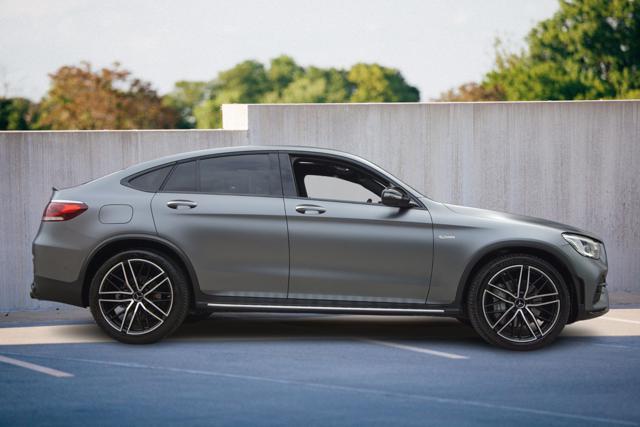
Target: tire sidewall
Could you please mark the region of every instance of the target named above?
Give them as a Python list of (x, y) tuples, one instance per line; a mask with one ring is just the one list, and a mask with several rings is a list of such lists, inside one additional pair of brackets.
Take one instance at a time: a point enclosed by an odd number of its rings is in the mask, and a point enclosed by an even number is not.
[[(545, 346), (555, 340), (562, 331), (567, 322), (571, 308), (569, 292), (564, 279), (555, 267), (543, 259), (528, 254), (505, 255), (488, 263), (476, 274), (470, 286), (467, 301), (467, 306), (469, 317), (474, 328), (482, 338), (488, 342), (510, 350), (534, 350)], [(550, 277), (556, 286), (560, 303), (560, 311), (553, 327), (543, 338), (532, 342), (522, 343), (513, 342), (499, 336), (488, 324), (482, 309), (482, 295), (490, 278), (501, 270), (512, 265), (521, 265), (534, 267), (541, 270)]]
[[(141, 249), (124, 251), (113, 256), (104, 262), (93, 277), (90, 285), (89, 298), (91, 312), (96, 322), (105, 333), (119, 341), (131, 344), (146, 344), (156, 342), (174, 332), (183, 322), (188, 312), (190, 299), (188, 283), (183, 272), (168, 257), (154, 251)], [(148, 260), (160, 266), (169, 277), (173, 290), (173, 303), (169, 315), (157, 329), (142, 335), (128, 335), (113, 328), (104, 317), (98, 303), (98, 292), (102, 281), (105, 275), (112, 267), (120, 262), (134, 258)]]

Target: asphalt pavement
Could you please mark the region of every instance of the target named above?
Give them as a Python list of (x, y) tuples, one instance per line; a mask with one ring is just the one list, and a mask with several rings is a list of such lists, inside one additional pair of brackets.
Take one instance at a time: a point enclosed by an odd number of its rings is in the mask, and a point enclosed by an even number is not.
[(475, 425), (640, 425), (640, 309), (613, 310), (605, 317), (568, 326), (561, 337), (549, 348), (527, 353), (505, 351), (485, 344), (469, 327), (447, 318), (244, 314), (219, 314), (197, 324), (186, 324), (169, 340), (146, 346), (130, 346), (111, 341), (92, 322), (86, 311), (76, 311), (69, 315), (11, 315), (0, 320), (0, 425), (238, 425), (372, 426)]

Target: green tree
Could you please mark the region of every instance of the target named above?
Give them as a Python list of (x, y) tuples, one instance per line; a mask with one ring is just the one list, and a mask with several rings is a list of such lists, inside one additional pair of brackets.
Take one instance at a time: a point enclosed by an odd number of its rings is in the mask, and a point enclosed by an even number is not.
[(356, 87), (351, 97), (350, 101), (355, 102), (417, 102), (420, 98), (419, 90), (407, 83), (402, 75), (398, 70), (381, 66), (377, 64), (366, 64), (360, 63), (355, 65), (349, 70), (348, 80)]
[(216, 128), (221, 127), (221, 105), (225, 103), (259, 103), (264, 95), (273, 88), (263, 64), (252, 60), (246, 60), (227, 70), (220, 72), (217, 78), (210, 84), (211, 90), (208, 98), (194, 108), (197, 128)]
[(640, 0), (560, 0), (559, 9), (552, 17), (537, 24), (530, 32), (527, 38), (527, 47), (520, 52), (512, 53), (497, 47), (495, 67), (485, 77), (479, 86), (483, 90), (476, 93), (480, 96), (493, 93), (501, 94), (507, 100), (558, 100), (591, 99), (640, 98)]
[(23, 98), (0, 98), (0, 130), (29, 130), (37, 112), (36, 106), (27, 99)]
[(196, 127), (196, 123), (195, 108), (209, 98), (211, 90), (210, 83), (199, 81), (179, 81), (175, 83), (173, 90), (162, 98), (163, 105), (178, 112), (179, 118), (176, 128), (187, 129)]
[(283, 91), (279, 98), (272, 100), (265, 100), (266, 102), (299, 103), (338, 103), (349, 102), (353, 89), (352, 84), (348, 81), (346, 72), (335, 68), (323, 69), (315, 67), (309, 67), (304, 73), (290, 83)]
[(178, 98), (184, 100), (185, 96), (170, 95), (174, 99), (171, 104), (180, 111), (191, 111), (197, 128), (215, 128), (221, 125), (221, 105), (225, 103), (332, 103), (355, 102), (402, 102), (419, 100), (419, 91), (407, 83), (399, 71), (375, 64), (357, 64), (348, 71), (335, 68), (301, 67), (290, 56), (282, 55), (271, 60), (268, 68), (256, 61), (245, 61), (228, 70), (223, 71), (209, 85), (204, 100), (194, 97), (184, 104), (174, 101)]
[(289, 56), (285, 55), (278, 56), (270, 61), (270, 66), (267, 72), (267, 76), (270, 82), (271, 88), (271, 92), (265, 95), (265, 98), (272, 98), (277, 101), (281, 96), (284, 90), (294, 81), (302, 77), (305, 72), (304, 68), (300, 66)]

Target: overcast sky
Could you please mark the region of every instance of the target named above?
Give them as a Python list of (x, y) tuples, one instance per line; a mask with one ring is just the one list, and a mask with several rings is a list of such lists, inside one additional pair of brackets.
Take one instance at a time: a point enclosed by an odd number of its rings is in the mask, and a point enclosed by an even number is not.
[(9, 96), (25, 96), (37, 100), (46, 92), (49, 83), (47, 75), (61, 66), (87, 60), (100, 67), (118, 61), (137, 76), (152, 82), (161, 93), (169, 91), (176, 80), (211, 80), (220, 71), (248, 58), (264, 61), (283, 53), (293, 56), (300, 65), (348, 67), (357, 62), (375, 62), (400, 69), (409, 82), (419, 87), (422, 100), (429, 100), (451, 87), (480, 78), (492, 65), (494, 39), (499, 36), (514, 48), (522, 47), (522, 38), (536, 22), (551, 16), (557, 8), (557, 0), (445, 0), (439, 1), (411, 0), (265, 0), (203, 0), (183, 1), (139, 0), (61, 1), (0, 0), (0, 84), (9, 83)]

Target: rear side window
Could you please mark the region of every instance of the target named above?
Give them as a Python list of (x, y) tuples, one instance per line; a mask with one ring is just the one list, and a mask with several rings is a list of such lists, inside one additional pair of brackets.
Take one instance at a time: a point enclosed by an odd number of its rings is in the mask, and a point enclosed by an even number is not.
[(205, 193), (267, 196), (274, 195), (281, 195), (281, 188), (278, 171), (277, 158), (268, 154), (243, 154), (245, 155), (224, 156), (201, 159), (199, 164), (200, 184), (199, 191)]
[(174, 169), (164, 186), (163, 191), (168, 192), (197, 192), (197, 166), (196, 161), (188, 161), (190, 162), (179, 163)]
[(138, 190), (150, 192), (157, 192), (174, 165), (170, 165), (144, 173), (133, 178), (128, 181), (128, 185), (133, 188)]

